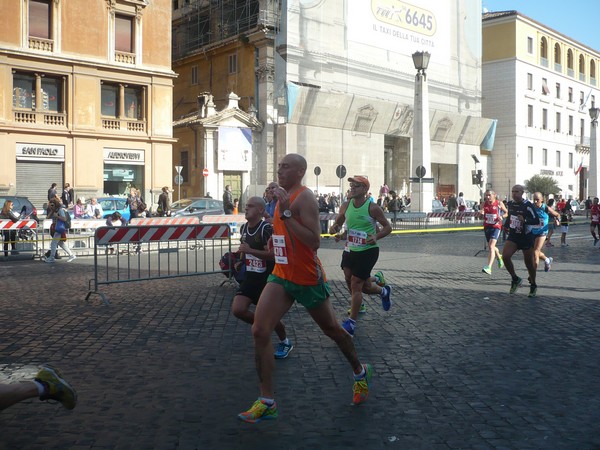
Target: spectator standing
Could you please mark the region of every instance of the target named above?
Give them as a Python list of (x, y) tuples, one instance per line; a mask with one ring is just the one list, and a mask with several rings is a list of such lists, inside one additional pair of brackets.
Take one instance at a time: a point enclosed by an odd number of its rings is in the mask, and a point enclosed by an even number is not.
[(397, 217), (398, 214), (401, 210), (401, 203), (395, 191), (390, 191), (391, 198), (388, 203), (388, 209), (393, 215), (392, 222), (394, 226), (396, 225)]
[(586, 218), (588, 218), (590, 214), (591, 210), (590, 212), (593, 202), (591, 196), (587, 196), (589, 197), (585, 200), (585, 202)]
[(265, 210), (265, 219), (269, 220), (272, 224), (272, 219), (274, 215), (277, 199), (273, 195), (273, 190), (279, 186), (277, 182), (270, 182), (265, 191), (265, 199), (266, 203)]
[(63, 191), (62, 190), (61, 200), (65, 208), (69, 208), (72, 202), (70, 187), (70, 183), (65, 183)]
[(225, 188), (223, 195), (223, 203), (224, 213), (228, 215), (232, 214), (234, 209), (233, 198), (230, 185), (226, 185)]
[(49, 202), (49, 207), (50, 211), (47, 217), (48, 219), (52, 219), (52, 224), (50, 230), (52, 238), (50, 253), (50, 256), (43, 259), (48, 263), (54, 263), (58, 245), (66, 252), (69, 257), (66, 262), (72, 262), (76, 257), (71, 251), (66, 243), (67, 238), (66, 235), (66, 231), (57, 231), (58, 223), (62, 222), (65, 228), (67, 225), (68, 219), (67, 217), (68, 213), (58, 198), (55, 198)]
[(138, 218), (140, 215), (140, 211), (143, 201), (140, 195), (138, 190), (134, 187), (132, 187), (128, 196), (126, 203), (129, 207), (130, 213), (130, 219)]
[(159, 216), (163, 217), (171, 215), (170, 208), (169, 194), (169, 190), (168, 186), (164, 186), (160, 195), (159, 194), (157, 211)]
[(463, 192), (459, 192), (459, 195), (457, 199), (457, 203), (458, 211), (460, 212), (464, 212), (466, 209), (466, 203), (465, 201)]
[(569, 227), (569, 223), (572, 219), (572, 208), (570, 202), (562, 199), (557, 206), (557, 209), (559, 209), (560, 215), (561, 237), (561, 247), (566, 247), (570, 245), (566, 243), (566, 238), (568, 233)]
[(448, 211), (449, 212), (456, 212), (456, 211), (458, 208), (458, 203), (456, 198), (454, 194), (451, 194), (448, 199), (447, 205)]
[[(3, 245), (4, 253), (5, 257), (8, 257), (8, 253), (9, 243), (11, 248), (11, 254), (14, 255), (19, 254), (16, 250), (17, 230), (7, 230), (2, 230), (3, 238)], [(6, 200), (4, 204), (0, 213), (0, 219), (7, 219), (16, 222), (20, 220), (20, 216), (16, 212), (12, 211), (13, 206), (13, 202), (10, 200)]]

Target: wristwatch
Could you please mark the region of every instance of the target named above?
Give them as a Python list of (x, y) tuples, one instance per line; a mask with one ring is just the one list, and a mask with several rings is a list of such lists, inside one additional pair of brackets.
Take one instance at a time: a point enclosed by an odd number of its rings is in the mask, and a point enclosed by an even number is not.
[(292, 217), (292, 213), (291, 210), (287, 209), (285, 210), (284, 210), (280, 217), (281, 220), (285, 220), (290, 218)]

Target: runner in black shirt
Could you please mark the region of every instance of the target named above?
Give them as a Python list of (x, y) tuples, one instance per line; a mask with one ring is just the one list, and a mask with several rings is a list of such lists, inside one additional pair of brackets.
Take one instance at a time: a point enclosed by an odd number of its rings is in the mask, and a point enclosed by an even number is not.
[(512, 278), (510, 293), (514, 293), (522, 283), (522, 279), (516, 275), (512, 259), (512, 255), (518, 250), (522, 250), (525, 264), (529, 274), (530, 288), (529, 297), (535, 297), (537, 292), (536, 277), (536, 266), (534, 246), (535, 237), (526, 225), (534, 225), (539, 224), (539, 218), (532, 203), (523, 197), (524, 187), (520, 185), (515, 185), (512, 189), (512, 196), (513, 200), (508, 202), (507, 206), (508, 212), (504, 226), (508, 233), (508, 237), (504, 245), (502, 256), (504, 261), (505, 266)]

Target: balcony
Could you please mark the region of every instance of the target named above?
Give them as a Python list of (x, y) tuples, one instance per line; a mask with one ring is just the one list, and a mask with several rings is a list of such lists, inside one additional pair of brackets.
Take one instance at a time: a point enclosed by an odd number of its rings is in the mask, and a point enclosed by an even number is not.
[(548, 59), (543, 57), (541, 57), (540, 60), (541, 65), (544, 67), (548, 67)]
[(53, 40), (29, 36), (29, 48), (35, 50), (47, 52), (53, 52)]
[(146, 121), (142, 120), (113, 119), (102, 118), (102, 129), (109, 131), (126, 131), (136, 133), (146, 133)]
[(115, 51), (115, 62), (125, 64), (131, 65), (135, 65), (136, 61), (136, 55), (133, 53)]
[(51, 127), (66, 127), (66, 113), (59, 113), (43, 111), (14, 111), (14, 115), (13, 119), (15, 123), (29, 125), (45, 125)]

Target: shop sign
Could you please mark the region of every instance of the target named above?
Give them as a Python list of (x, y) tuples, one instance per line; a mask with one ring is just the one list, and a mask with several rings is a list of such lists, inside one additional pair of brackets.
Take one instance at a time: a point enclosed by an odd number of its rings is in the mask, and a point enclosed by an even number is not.
[(132, 150), (128, 149), (108, 148), (104, 148), (104, 162), (110, 164), (123, 164), (144, 165), (144, 150)]
[(16, 143), (16, 160), (43, 161), (64, 161), (65, 157), (65, 146), (61, 145), (54, 145), (31, 143)]

